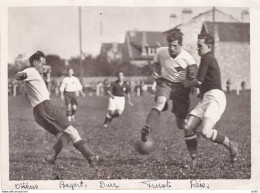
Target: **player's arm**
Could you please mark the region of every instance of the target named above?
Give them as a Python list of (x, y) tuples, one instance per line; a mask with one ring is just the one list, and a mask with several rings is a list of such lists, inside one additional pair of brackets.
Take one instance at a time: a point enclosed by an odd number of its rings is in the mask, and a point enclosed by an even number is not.
[(61, 101), (62, 100), (64, 100), (64, 92), (66, 83), (65, 82), (65, 77), (62, 81), (60, 88)]
[(26, 72), (19, 72), (15, 75), (15, 79), (18, 80), (24, 80), (28, 77)]
[(152, 72), (152, 76), (156, 79), (160, 77), (161, 73), (161, 66), (159, 60), (159, 52), (157, 52), (153, 59), (153, 60), (149, 66), (149, 67)]
[(127, 86), (126, 91), (128, 102), (129, 105), (132, 106), (133, 106), (133, 104), (131, 100), (130, 88), (131, 87)]
[(114, 99), (114, 96), (110, 90), (108, 90), (107, 93), (109, 96), (110, 97), (113, 99)]
[(192, 79), (191, 80), (187, 79), (182, 82), (184, 86), (184, 87), (188, 88), (186, 87), (199, 87), (202, 83), (204, 80), (206, 74), (208, 70), (209, 62), (207, 60), (203, 60), (202, 58), (200, 66), (198, 70), (197, 76)]
[(83, 90), (83, 86), (82, 85), (78, 79), (76, 79), (77, 81), (76, 80), (77, 84), (76, 87), (77, 85), (77, 90), (81, 96), (81, 97), (85, 97), (85, 94)]

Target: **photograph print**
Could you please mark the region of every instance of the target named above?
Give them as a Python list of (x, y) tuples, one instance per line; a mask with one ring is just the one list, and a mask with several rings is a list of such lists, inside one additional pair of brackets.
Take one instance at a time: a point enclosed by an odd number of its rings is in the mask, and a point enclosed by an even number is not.
[[(7, 28), (8, 38), (7, 69), (8, 102), (7, 107), (8, 167), (5, 167), (7, 182), (16, 184), (9, 188), (26, 186), (38, 189), (63, 189), (72, 180), (80, 190), (80, 182), (87, 184), (83, 189), (99, 189), (101, 185), (109, 189), (127, 189), (132, 186), (142, 189), (150, 189), (156, 187), (174, 188), (173, 180), (188, 181), (184, 189), (189, 189), (193, 186), (191, 180), (241, 180), (247, 184), (252, 177), (251, 158), (251, 103), (250, 46), (250, 7), (192, 6), (139, 7), (107, 6), (19, 6), (7, 8)], [(124, 187), (119, 184), (131, 180), (139, 181)], [(99, 182), (96, 188), (88, 184), (90, 180)], [(47, 181), (54, 183), (48, 188)], [(210, 189), (222, 187), (214, 185)], [(46, 183), (42, 187), (38, 182)]]

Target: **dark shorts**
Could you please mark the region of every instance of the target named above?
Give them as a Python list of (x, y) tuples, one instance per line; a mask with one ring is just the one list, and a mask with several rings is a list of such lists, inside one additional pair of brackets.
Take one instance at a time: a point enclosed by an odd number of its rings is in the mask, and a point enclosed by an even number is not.
[(167, 100), (172, 100), (173, 105), (172, 106), (172, 111), (176, 116), (177, 117), (181, 119), (185, 119), (187, 116), (189, 112), (190, 100), (189, 96), (190, 92), (190, 88), (186, 88), (180, 83), (169, 82), (169, 81), (161, 79), (162, 80), (158, 80), (157, 83), (156, 98), (159, 96), (165, 96)]
[(51, 133), (51, 134), (56, 135), (60, 132), (64, 130), (69, 126), (70, 126), (70, 122), (68, 121), (66, 116), (62, 113), (62, 111), (51, 103), (50, 100), (45, 100), (33, 108), (33, 114), (36, 122), (46, 130)]
[(76, 98), (76, 92), (65, 92), (67, 91), (64, 92), (65, 104), (68, 105), (69, 104), (74, 105), (78, 105)]

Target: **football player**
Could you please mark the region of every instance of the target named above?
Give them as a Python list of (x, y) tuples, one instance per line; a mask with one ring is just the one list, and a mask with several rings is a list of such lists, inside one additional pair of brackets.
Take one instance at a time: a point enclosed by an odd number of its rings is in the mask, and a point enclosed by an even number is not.
[(50, 154), (45, 160), (51, 163), (55, 163), (54, 162), (64, 146), (71, 140), (75, 148), (81, 152), (83, 156), (87, 159), (88, 163), (92, 166), (99, 161), (99, 156), (94, 153), (86, 142), (86, 141), (81, 138), (76, 128), (72, 127), (64, 114), (55, 106), (51, 103), (48, 90), (41, 75), (46, 64), (46, 59), (44, 53), (40, 51), (38, 51), (29, 58), (30, 67), (18, 72), (15, 76), (17, 80), (22, 80), (25, 82), (25, 86), (28, 98), (33, 108), (33, 113), (35, 121), (47, 131), (57, 137), (57, 142), (53, 147)]
[(107, 92), (108, 96), (109, 94), (108, 111), (106, 115), (104, 123), (104, 127), (107, 127), (110, 122), (111, 122), (113, 118), (119, 117), (123, 112), (125, 107), (125, 94), (127, 94), (128, 101), (129, 105), (131, 105), (132, 107), (133, 103), (131, 101), (130, 89), (128, 84), (124, 81), (124, 76), (123, 72), (119, 72), (118, 74), (118, 78), (116, 81), (112, 82), (110, 88)]
[[(230, 152), (231, 162), (235, 162), (237, 160), (238, 150), (238, 143), (231, 141), (228, 137), (223, 135), (218, 131), (214, 128), (215, 124), (219, 120), (225, 109), (226, 105), (226, 97), (221, 87), (221, 80), (220, 69), (217, 61), (215, 57), (213, 56), (212, 51), (214, 44), (214, 40), (212, 36), (208, 34), (199, 34), (197, 43), (198, 49), (198, 55), (201, 56), (201, 61), (198, 72), (197, 76), (192, 80), (184, 80), (183, 84), (186, 88), (193, 87), (200, 87), (200, 93), (199, 95), (201, 99), (195, 107), (189, 114), (188, 120), (185, 125), (185, 130), (187, 134), (185, 138), (187, 144), (191, 144), (188, 147), (192, 160), (191, 167), (195, 167), (197, 164), (197, 148), (196, 131), (200, 132), (204, 137), (216, 143), (224, 145)], [(200, 130), (197, 130), (200, 125)]]
[(73, 77), (74, 71), (72, 68), (69, 68), (68, 71), (68, 76), (63, 79), (61, 85), (60, 89), (61, 95), (61, 99), (63, 100), (65, 99), (66, 110), (66, 114), (69, 121), (71, 122), (71, 121), (75, 122), (75, 115), (78, 105), (76, 96), (77, 96), (79, 92), (81, 96), (84, 97), (85, 97), (85, 93), (83, 92), (83, 88), (79, 80), (74, 75)]
[[(188, 114), (190, 102), (190, 88), (185, 88), (182, 83), (182, 81), (188, 78), (193, 79), (197, 73), (198, 68), (194, 59), (191, 54), (190, 54), (182, 48), (183, 34), (181, 31), (177, 29), (167, 35), (168, 47), (159, 48), (154, 58), (152, 65), (151, 65), (153, 73), (154, 78), (156, 79), (157, 85), (155, 96), (155, 105), (150, 111), (147, 117), (146, 122), (144, 126), (141, 130), (141, 139), (144, 143), (147, 141), (152, 130), (152, 129), (156, 128), (162, 111), (166, 111), (168, 107), (167, 100), (172, 100), (173, 105), (172, 110), (176, 117), (176, 121), (178, 129), (184, 129), (185, 120)], [(189, 143), (185, 143), (187, 144), (189, 150)]]

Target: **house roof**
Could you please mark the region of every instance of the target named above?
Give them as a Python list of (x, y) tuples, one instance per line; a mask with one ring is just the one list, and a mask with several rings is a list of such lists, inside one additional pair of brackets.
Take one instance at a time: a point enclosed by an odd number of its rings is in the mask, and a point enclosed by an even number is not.
[(106, 53), (106, 52), (112, 48), (114, 44), (117, 44), (118, 50), (118, 52), (122, 52), (124, 47), (124, 44), (122, 43), (102, 43), (102, 51)]
[[(131, 51), (133, 59), (134, 58), (140, 58), (138, 59), (145, 58), (143, 59), (152, 57), (150, 56), (141, 56), (143, 43), (148, 47), (158, 48), (159, 47), (166, 46), (167, 44), (166, 38), (163, 32), (159, 32), (143, 31), (127, 31), (126, 35), (129, 41)], [(145, 38), (144, 36), (145, 33)]]
[(249, 42), (250, 40), (250, 24), (248, 23), (234, 23), (218, 22), (212, 23), (214, 22), (204, 22), (203, 27), (206, 32), (212, 34), (213, 36), (213, 25), (217, 26), (218, 30), (219, 41), (226, 41), (245, 42)]
[[(213, 12), (213, 9), (210, 9), (210, 10), (203, 12), (193, 17), (189, 22), (193, 22), (192, 21), (197, 19), (198, 18), (202, 17), (202, 16), (207, 14)], [(215, 12), (218, 12), (224, 15), (228, 16), (234, 20), (235, 21), (240, 22), (240, 21), (231, 15), (229, 15), (220, 10), (216, 8), (215, 7)], [(170, 32), (170, 31), (183, 25), (183, 23), (176, 25), (175, 27), (168, 30), (165, 32)]]

